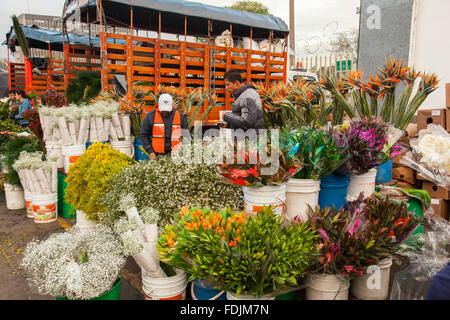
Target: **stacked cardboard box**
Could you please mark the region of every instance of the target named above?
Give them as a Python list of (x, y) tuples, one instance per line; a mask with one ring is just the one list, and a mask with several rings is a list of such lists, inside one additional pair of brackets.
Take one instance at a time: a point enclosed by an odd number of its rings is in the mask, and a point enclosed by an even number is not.
[[(431, 198), (431, 206), (433, 207), (435, 214), (449, 221), (450, 203), (450, 190), (444, 188), (436, 185), (432, 182), (427, 180), (422, 180), (422, 189), (427, 191)], [(426, 179), (419, 174), (417, 179)]]
[(416, 189), (419, 187), (417, 176), (417, 172), (413, 169), (403, 165), (399, 163), (401, 159), (406, 152), (406, 151), (401, 154), (393, 159), (393, 163), (392, 178), (396, 183), (397, 187), (403, 188)]

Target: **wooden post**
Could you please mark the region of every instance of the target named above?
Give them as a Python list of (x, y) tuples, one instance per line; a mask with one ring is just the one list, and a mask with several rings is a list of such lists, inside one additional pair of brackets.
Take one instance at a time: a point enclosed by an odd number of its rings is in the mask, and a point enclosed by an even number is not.
[(161, 45), (160, 41), (161, 37), (161, 12), (159, 12), (159, 19), (158, 38), (155, 42), (155, 90), (154, 88), (155, 92), (156, 93), (160, 84), (161, 79), (160, 68), (160, 55)]
[(271, 59), (271, 49), (272, 35), (272, 31), (270, 32), (269, 41), (269, 49), (267, 53), (266, 54), (266, 71), (265, 69), (266, 74), (265, 79), (265, 83), (266, 87), (268, 86), (270, 81), (270, 77)]
[(286, 85), (287, 81), (287, 71), (288, 73), (287, 66), (288, 52), (286, 51), (289, 50), (289, 38), (290, 37), (286, 36), (286, 46), (287, 50), (285, 50), (283, 54), (283, 81)]
[(52, 55), (51, 48), (50, 44), (48, 44), (49, 62), (47, 66), (47, 90), (51, 90), (52, 88)]
[(31, 61), (27, 58), (25, 56), (24, 60), (25, 74), (25, 90), (26, 94), (28, 94), (32, 91), (33, 87), (32, 74), (32, 70)]
[[(227, 46), (226, 57), (226, 71), (230, 70), (231, 68), (231, 48), (232, 30), (232, 26), (230, 23), (230, 37), (229, 46)], [(226, 90), (225, 97), (225, 109), (230, 108), (231, 110), (231, 97), (229, 92), (227, 91)]]
[(102, 90), (106, 91), (108, 88), (108, 65), (107, 44), (107, 40), (106, 33), (102, 32), (100, 32), (100, 36), (101, 46), (100, 50), (101, 68), (101, 76)]
[(12, 70), (10, 60), (10, 54), (8, 46), (7, 49), (8, 57), (7, 55), (8, 63), (8, 82), (9, 90), (12, 90)]
[(133, 34), (133, 6), (130, 6), (130, 30), (132, 36)]
[(250, 83), (252, 82), (251, 78), (252, 68), (252, 62), (251, 64), (252, 55), (253, 29), (254, 28), (250, 28), (250, 48), (251, 49), (247, 50), (247, 82)]
[(133, 91), (133, 38), (131, 35), (127, 35), (126, 38), (126, 60), (127, 68), (126, 72), (127, 82), (127, 92), (132, 93)]
[(64, 47), (64, 66), (65, 70), (64, 79), (64, 88), (67, 89), (69, 78), (70, 69), (69, 62), (68, 58), (69, 59), (68, 55), (69, 53), (69, 49), (68, 44), (65, 44)]

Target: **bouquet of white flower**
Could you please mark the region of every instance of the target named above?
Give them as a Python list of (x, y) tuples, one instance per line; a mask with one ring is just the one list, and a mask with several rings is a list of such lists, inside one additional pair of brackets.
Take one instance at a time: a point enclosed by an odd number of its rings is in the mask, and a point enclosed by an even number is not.
[(49, 161), (42, 161), (43, 154), (40, 152), (29, 153), (25, 151), (22, 151), (19, 156), (18, 160), (14, 161), (13, 167), (17, 172), (25, 191), (35, 194), (40, 194), (38, 195), (57, 193), (57, 166), (56, 161), (58, 156), (50, 157)]
[(108, 228), (98, 225), (95, 231), (81, 232), (75, 227), (65, 233), (54, 233), (46, 240), (42, 241), (36, 240), (28, 244), (24, 251), (24, 257), (21, 264), (34, 282), (40, 294), (56, 297), (66, 297), (73, 300), (84, 300), (96, 298), (109, 291), (119, 279), (126, 260), (121, 250), (120, 240)]

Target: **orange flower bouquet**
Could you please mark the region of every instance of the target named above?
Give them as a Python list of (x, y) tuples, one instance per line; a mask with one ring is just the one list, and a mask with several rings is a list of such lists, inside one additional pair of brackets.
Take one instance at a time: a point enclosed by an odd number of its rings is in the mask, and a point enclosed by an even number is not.
[(167, 226), (159, 239), (158, 245), (160, 260), (179, 269), (186, 270), (190, 275), (189, 281), (196, 279), (208, 280), (216, 285), (216, 289), (226, 291), (236, 295), (248, 294), (255, 296), (276, 296), (294, 287), (298, 287), (298, 280), (302, 279), (309, 264), (314, 262), (318, 253), (315, 240), (319, 236), (304, 224), (295, 222), (283, 224), (281, 216), (273, 214), (273, 207), (266, 207), (256, 215), (247, 216), (244, 212), (237, 213), (227, 209), (217, 212), (207, 209), (183, 208), (177, 216), (175, 224)]

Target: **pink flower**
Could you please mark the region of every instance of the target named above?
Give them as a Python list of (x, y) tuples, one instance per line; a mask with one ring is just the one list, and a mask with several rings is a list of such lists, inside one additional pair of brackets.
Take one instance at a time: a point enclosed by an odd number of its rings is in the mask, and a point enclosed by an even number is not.
[(318, 230), (318, 232), (322, 235), (323, 239), (328, 241), (329, 239), (329, 238), (326, 232), (322, 229)]
[(346, 272), (349, 273), (353, 270), (354, 270), (353, 266), (349, 265), (347, 266), (345, 266)]

